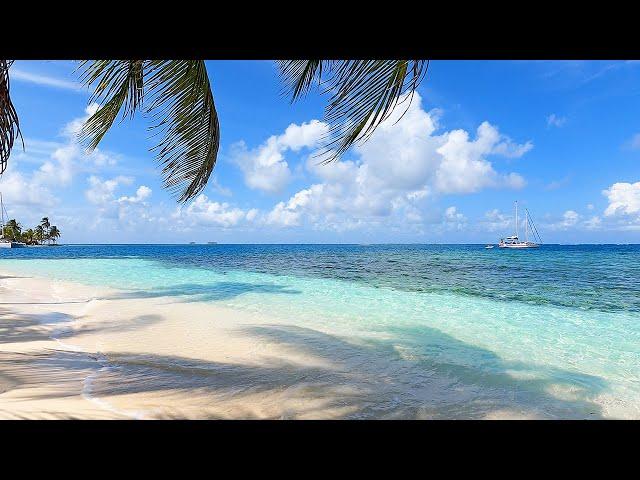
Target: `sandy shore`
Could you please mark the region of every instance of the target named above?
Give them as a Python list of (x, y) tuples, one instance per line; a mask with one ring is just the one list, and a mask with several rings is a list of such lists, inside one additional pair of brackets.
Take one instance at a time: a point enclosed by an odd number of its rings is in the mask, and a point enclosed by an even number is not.
[(343, 417), (351, 407), (334, 403), (335, 397), (349, 393), (325, 382), (305, 384), (304, 377), (311, 372), (331, 372), (333, 366), (325, 358), (301, 351), (277, 340), (278, 322), (263, 315), (257, 316), (201, 303), (188, 303), (176, 298), (130, 298), (126, 292), (0, 272), (0, 418), (324, 418)]
[(0, 272), (0, 418), (66, 419), (70, 418), (211, 419), (451, 418), (599, 418), (596, 404), (568, 402), (549, 395), (517, 389), (518, 382), (506, 377), (493, 389), (480, 388), (471, 375), (468, 380), (448, 376), (435, 364), (418, 363), (397, 344), (383, 338), (344, 338), (329, 331), (309, 328), (262, 314), (253, 314), (177, 297), (161, 297)]

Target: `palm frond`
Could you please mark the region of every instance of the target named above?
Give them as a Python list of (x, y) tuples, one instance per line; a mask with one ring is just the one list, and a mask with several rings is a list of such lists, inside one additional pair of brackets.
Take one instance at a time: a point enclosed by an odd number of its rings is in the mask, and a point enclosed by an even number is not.
[(291, 101), (294, 102), (302, 96), (306, 95), (311, 88), (314, 81), (320, 83), (322, 76), (323, 64), (327, 61), (317, 60), (291, 60), (287, 61), (277, 61), (280, 68), (280, 78), (286, 89), (291, 91), (292, 97)]
[(136, 110), (141, 106), (144, 94), (144, 62), (140, 60), (97, 60), (95, 61), (83, 61), (79, 68), (84, 69), (80, 79), (87, 87), (96, 84), (94, 92), (90, 98), (89, 103), (96, 102), (101, 104), (97, 111), (85, 122), (79, 135), (81, 140), (88, 143), (89, 150), (95, 149), (122, 110), (122, 119), (133, 117)]
[(5, 171), (16, 137), (20, 137), (24, 149), (24, 140), (21, 133), (19, 123), (19, 119), (10, 97), (9, 69), (13, 62), (10, 60), (0, 60), (0, 175)]
[(216, 163), (220, 140), (220, 128), (206, 67), (204, 61), (196, 60), (158, 60), (149, 62), (149, 77), (146, 83), (151, 102), (146, 112), (151, 113), (156, 123), (151, 128), (164, 136), (157, 146), (153, 148), (162, 167), (165, 188), (179, 195), (179, 201), (184, 202), (194, 198), (205, 186)]
[[(294, 60), (279, 62), (281, 77), (292, 93), (292, 100), (296, 100), (310, 89), (314, 81), (325, 85), (322, 93), (331, 95), (325, 110), (325, 119), (330, 126), (324, 153), (330, 153), (322, 163), (326, 163), (337, 159), (355, 143), (366, 141), (380, 124), (390, 116), (404, 95), (408, 93), (406, 109), (410, 105), (413, 94), (426, 74), (429, 62), (425, 60), (347, 60), (339, 61)], [(322, 80), (323, 72), (327, 78)]]
[(155, 123), (150, 129), (163, 136), (160, 142), (153, 148), (161, 165), (165, 188), (179, 195), (179, 201), (184, 202), (193, 198), (204, 188), (216, 162), (220, 136), (219, 124), (209, 80), (204, 62), (193, 60), (178, 61), (168, 60), (98, 60), (82, 62), (82, 80), (85, 85), (96, 85), (90, 102), (98, 101), (102, 105), (85, 123), (79, 136), (92, 150), (97, 146), (120, 113), (123, 120), (132, 116), (145, 105), (145, 113), (151, 114)]

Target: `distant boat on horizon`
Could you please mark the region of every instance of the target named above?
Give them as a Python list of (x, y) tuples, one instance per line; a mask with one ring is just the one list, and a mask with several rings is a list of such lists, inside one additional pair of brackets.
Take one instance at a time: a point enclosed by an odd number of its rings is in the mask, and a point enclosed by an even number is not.
[[(501, 248), (520, 249), (525, 248), (538, 248), (540, 243), (542, 243), (540, 237), (528, 211), (525, 207), (525, 241), (520, 241), (518, 233), (518, 202), (515, 200), (515, 235), (509, 236), (505, 238), (501, 238), (498, 247)], [(529, 240), (529, 230), (531, 229), (533, 236), (537, 239), (539, 243), (531, 242)]]

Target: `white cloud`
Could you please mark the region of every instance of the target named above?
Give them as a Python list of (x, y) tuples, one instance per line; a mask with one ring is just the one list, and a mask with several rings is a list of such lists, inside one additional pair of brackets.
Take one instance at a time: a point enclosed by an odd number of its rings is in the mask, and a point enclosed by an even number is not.
[(585, 228), (589, 230), (595, 230), (599, 228), (601, 226), (602, 222), (601, 218), (598, 216), (594, 216), (584, 222)]
[(92, 174), (87, 180), (89, 187), (85, 192), (85, 196), (90, 203), (97, 208), (90, 211), (91, 219), (85, 223), (88, 228), (95, 231), (101, 228), (113, 231), (123, 229), (135, 230), (144, 224), (145, 228), (149, 228), (149, 224), (159, 220), (151, 215), (151, 205), (145, 201), (152, 195), (151, 189), (143, 184), (139, 186), (133, 195), (124, 195), (116, 198), (116, 191), (122, 188), (133, 184), (134, 178), (126, 176), (118, 176), (105, 180)]
[(114, 200), (114, 191), (121, 185), (129, 185), (133, 182), (133, 178), (124, 176), (120, 176), (110, 179), (104, 181), (98, 177), (93, 175), (88, 178), (88, 182), (91, 187), (85, 191), (85, 196), (89, 202), (98, 205), (104, 205)]
[(313, 210), (319, 210), (317, 204), (310, 206), (310, 202), (315, 201), (322, 196), (324, 185), (320, 184), (316, 184), (307, 189), (298, 192), (286, 202), (279, 202), (268, 214), (266, 218), (266, 223), (270, 224), (274, 224), (282, 226), (292, 226), (299, 225), (299, 221), (302, 214), (302, 210), (309, 206)]
[(567, 120), (566, 117), (559, 116), (554, 113), (553, 113), (548, 116), (547, 117), (546, 121), (548, 126), (559, 127), (557, 128), (564, 126)]
[(246, 185), (251, 188), (271, 192), (281, 191), (291, 178), (291, 172), (284, 155), (289, 150), (297, 152), (304, 148), (312, 148), (317, 146), (322, 137), (328, 133), (328, 124), (316, 120), (300, 125), (292, 124), (279, 136), (271, 136), (267, 141), (257, 148), (249, 150), (244, 142), (238, 142), (232, 146), (232, 159), (240, 168), (243, 172)]
[[(95, 103), (88, 106), (83, 117), (76, 118), (63, 127), (61, 133), (66, 140), (62, 143), (27, 139), (25, 152), (19, 151), (12, 155), (9, 168), (0, 182), (0, 186), (5, 190), (6, 200), (13, 204), (48, 205), (58, 202), (53, 190), (71, 185), (75, 176), (80, 172), (88, 172), (100, 167), (111, 166), (115, 165), (117, 161), (114, 155), (103, 152), (98, 149), (88, 155), (77, 143), (77, 133), (86, 119), (98, 108)], [(19, 171), (18, 166), (22, 163), (31, 163), (40, 164), (38, 168), (28, 173)]]
[(142, 184), (137, 190), (135, 196), (123, 196), (118, 199), (118, 203), (142, 203), (151, 196), (152, 190), (148, 187)]
[(445, 219), (451, 221), (461, 221), (466, 219), (465, 216), (457, 211), (457, 207), (453, 206), (449, 206), (445, 211)]
[(438, 222), (431, 213), (423, 211), (425, 202), (440, 195), (478, 192), (484, 188), (522, 188), (526, 181), (516, 173), (500, 174), (486, 157), (493, 155), (514, 158), (522, 155), (532, 148), (531, 142), (516, 144), (488, 122), (484, 122), (478, 127), (475, 138), (471, 139), (465, 130), (457, 130), (436, 134), (441, 111), (423, 111), (420, 95), (416, 94), (413, 102), (402, 118), (400, 109), (379, 126), (368, 141), (354, 147), (355, 160), (343, 160), (321, 166), (316, 159), (307, 160), (307, 170), (319, 178), (320, 182), (300, 191), (287, 201), (278, 203), (267, 215), (267, 223), (289, 226), (302, 224), (306, 218), (314, 228), (340, 230), (346, 226), (381, 225), (403, 225), (427, 221)]
[(640, 213), (640, 182), (632, 183), (619, 182), (614, 184), (608, 189), (604, 190), (603, 194), (608, 198), (609, 204), (604, 213), (605, 216), (622, 215), (636, 215)]
[(548, 223), (544, 227), (545, 229), (554, 230), (562, 230), (575, 229), (581, 227), (580, 221), (582, 216), (573, 210), (566, 210), (558, 220)]
[(10, 79), (25, 82), (72, 91), (79, 93), (86, 93), (87, 90), (79, 83), (45, 75), (36, 74), (24, 71), (13, 66), (9, 69)]
[(452, 230), (460, 230), (466, 227), (467, 223), (467, 219), (465, 215), (458, 211), (456, 206), (451, 206), (446, 209), (444, 213), (443, 220), (446, 229)]
[(564, 212), (563, 217), (563, 225), (567, 227), (573, 226), (577, 223), (580, 216), (578, 213), (572, 210), (568, 210)]
[(504, 231), (513, 225), (513, 219), (509, 215), (502, 213), (497, 209), (493, 209), (485, 213), (484, 218), (479, 225), (484, 229), (491, 232), (498, 231)]
[(259, 212), (255, 209), (245, 211), (239, 208), (230, 206), (226, 201), (222, 203), (210, 200), (205, 194), (200, 194), (196, 199), (185, 208), (178, 207), (172, 217), (180, 223), (180, 227), (209, 226), (217, 226), (226, 228), (233, 227), (244, 221), (250, 222), (254, 220)]
[(17, 205), (28, 206), (32, 207), (37, 206), (52, 206), (59, 202), (49, 189), (43, 187), (30, 176), (25, 175), (14, 169), (10, 169), (1, 176), (0, 181), (0, 191), (2, 192), (5, 205), (10, 209)]
[(90, 153), (85, 152), (77, 142), (77, 134), (87, 118), (94, 113), (98, 107), (94, 102), (85, 109), (85, 115), (75, 119), (65, 125), (61, 133), (67, 139), (65, 144), (56, 144), (49, 142), (54, 149), (38, 170), (33, 173), (33, 181), (35, 185), (56, 187), (67, 186), (71, 184), (75, 175), (81, 171), (87, 171), (96, 167), (113, 166), (118, 162), (114, 156), (96, 149)]
[(443, 193), (472, 193), (488, 187), (499, 187), (522, 188), (526, 182), (521, 176), (515, 173), (500, 175), (495, 171), (492, 165), (485, 157), (490, 154), (497, 154), (511, 158), (515, 158), (523, 155), (533, 147), (531, 142), (521, 145), (513, 143), (510, 139), (499, 134), (498, 129), (487, 122), (483, 122), (478, 128), (476, 134), (476, 139), (471, 141), (467, 132), (463, 130), (454, 130), (443, 135), (445, 143), (436, 150), (442, 156), (442, 160), (436, 172), (436, 188)]

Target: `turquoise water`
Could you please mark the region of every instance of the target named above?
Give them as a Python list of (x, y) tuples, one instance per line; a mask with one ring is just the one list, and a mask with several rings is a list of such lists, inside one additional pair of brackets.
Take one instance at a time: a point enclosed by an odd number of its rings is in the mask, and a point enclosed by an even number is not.
[[(486, 250), (480, 245), (189, 245), (179, 246), (107, 245), (7, 250), (0, 252), (0, 269), (122, 289), (129, 298), (179, 296), (184, 301), (203, 301), (246, 311), (271, 314), (299, 327), (298, 337), (289, 336), (286, 341), (312, 341), (300, 332), (327, 332), (322, 348), (330, 358), (331, 338), (349, 343), (397, 366), (401, 360), (403, 382), (422, 382), (427, 374), (443, 375), (486, 401), (518, 395), (522, 405), (552, 416), (597, 418), (605, 416), (640, 419), (640, 246), (544, 246), (537, 250), (516, 251)], [(465, 412), (464, 401), (456, 414), (473, 418), (476, 410)]]

